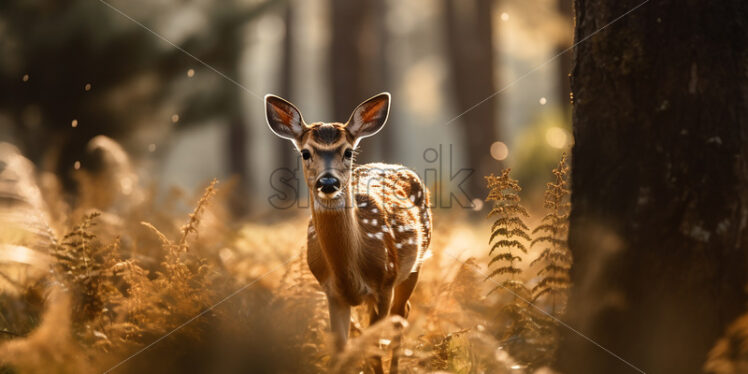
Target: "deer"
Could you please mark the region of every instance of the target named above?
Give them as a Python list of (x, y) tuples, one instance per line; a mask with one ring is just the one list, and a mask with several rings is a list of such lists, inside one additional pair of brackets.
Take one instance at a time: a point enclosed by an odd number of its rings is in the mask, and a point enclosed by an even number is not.
[[(378, 163), (355, 165), (354, 158), (360, 141), (379, 132), (388, 120), (391, 94), (384, 92), (369, 98), (355, 108), (346, 122), (318, 122), (306, 124), (298, 108), (288, 101), (271, 94), (265, 96), (266, 120), (274, 135), (291, 141), (301, 157), (304, 178), (309, 190), (311, 217), (308, 224), (307, 247), (307, 265), (326, 295), (329, 308), (330, 329), (332, 333), (336, 352), (342, 352), (348, 339), (352, 307), (364, 304), (369, 307), (370, 326), (391, 314), (407, 319), (411, 307), (409, 299), (416, 286), (420, 270), (430, 245), (432, 224), (429, 190), (414, 171), (401, 165)], [(375, 373), (383, 373), (380, 356), (373, 363)], [(393, 352), (390, 373), (397, 372), (397, 355)]]

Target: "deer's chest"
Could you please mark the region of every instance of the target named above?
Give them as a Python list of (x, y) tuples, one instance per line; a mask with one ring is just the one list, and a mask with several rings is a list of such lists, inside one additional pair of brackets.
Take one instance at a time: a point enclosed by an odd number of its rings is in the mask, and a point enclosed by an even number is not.
[(310, 270), (326, 293), (331, 293), (345, 297), (351, 304), (355, 305), (370, 297), (377, 295), (384, 288), (391, 287), (396, 277), (394, 270), (388, 263), (388, 255), (384, 242), (376, 240), (363, 240), (356, 249), (325, 250), (321, 242), (314, 233), (314, 227), (310, 225), (310, 233), (307, 246), (307, 259)]

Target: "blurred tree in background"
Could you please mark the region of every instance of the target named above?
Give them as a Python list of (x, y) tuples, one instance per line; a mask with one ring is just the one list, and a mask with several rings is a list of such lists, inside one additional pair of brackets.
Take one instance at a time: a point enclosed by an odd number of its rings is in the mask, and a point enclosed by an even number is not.
[[(332, 78), (332, 102), (333, 116), (331, 121), (346, 122), (353, 110), (361, 101), (383, 91), (388, 91), (387, 68), (385, 53), (386, 31), (383, 21), (387, 2), (378, 0), (331, 0), (331, 43), (329, 51), (330, 74)], [(358, 158), (361, 163), (380, 161), (387, 158), (388, 149), (391, 149), (393, 138), (386, 135), (390, 126), (385, 126), (381, 134), (365, 141)]]
[[(505, 161), (514, 165), (520, 179), (552, 165), (560, 152), (541, 141), (533, 143), (531, 157), (525, 157), (527, 144), (510, 141), (509, 137), (543, 137), (548, 128), (561, 126), (556, 110), (544, 117), (514, 114), (533, 111), (538, 99), (528, 96), (502, 110), (496, 84), (504, 68), (517, 78), (537, 59), (569, 47), (567, 42), (556, 36), (561, 15), (568, 10), (568, 0), (545, 4), (513, 0), (497, 3), (490, 0), (444, 1), (430, 3), (363, 0), (324, 0), (311, 3), (282, 0), (233, 0), (221, 2), (198, 0), (148, 2), (63, 0), (19, 0), (0, 3), (0, 134), (0, 138), (15, 144), (42, 170), (57, 173), (70, 193), (77, 188), (70, 173), (76, 164), (85, 169), (93, 164), (84, 155), (85, 144), (96, 135), (106, 135), (121, 143), (134, 160), (147, 162), (146, 166), (165, 167), (158, 180), (189, 187), (193, 181), (233, 175), (237, 183), (231, 205), (237, 214), (247, 213), (251, 203), (265, 208), (266, 177), (277, 167), (295, 168), (297, 156), (284, 141), (268, 135), (262, 113), (253, 108), (265, 92), (274, 92), (313, 109), (308, 120), (346, 121), (356, 104), (382, 90), (395, 94), (391, 125), (362, 144), (359, 163), (382, 161), (424, 168), (423, 151), (437, 144), (453, 144), (458, 154), (455, 167), (476, 169), (469, 182), (475, 182), (500, 167), (489, 151), (493, 142), (503, 141), (512, 149)], [(526, 30), (560, 40), (532, 50), (528, 57), (514, 49), (508, 57), (496, 37)], [(533, 95), (554, 97), (557, 84), (563, 92), (568, 69), (560, 62), (561, 81), (533, 88)], [(510, 33), (497, 33), (500, 24), (493, 19), (510, 11), (520, 23), (500, 22)], [(471, 198), (485, 195), (481, 183), (470, 183), (466, 191)], [(440, 185), (455, 187), (450, 172), (440, 173)], [(450, 127), (443, 123), (464, 112)]]
[[(51, 1), (18, 0), (0, 3), (0, 26), (3, 36), (0, 40), (0, 108), (0, 135), (21, 146), (23, 152), (37, 164), (60, 175), (68, 189), (74, 188), (69, 172), (77, 160), (81, 160), (81, 167), (87, 167), (82, 157), (84, 146), (92, 137), (102, 134), (130, 143), (129, 150), (137, 154), (150, 150), (172, 130), (213, 120), (228, 122), (227, 157), (230, 172), (239, 176), (241, 186), (246, 186), (251, 174), (246, 159), (246, 137), (239, 102), (244, 89), (228, 82), (185, 53), (186, 51), (231, 79), (237, 79), (239, 56), (242, 50), (241, 27), (262, 13), (276, 0), (272, 0), (256, 5), (244, 5), (238, 1), (222, 2), (220, 8), (197, 1), (144, 2), (134, 7), (124, 1), (114, 1), (111, 8), (102, 2), (81, 0)], [(115, 7), (155, 31), (150, 32), (114, 9)], [(168, 43), (153, 33), (164, 35)], [(245, 207), (247, 203), (242, 202), (234, 206)]]
[(481, 182), (482, 177), (499, 168), (489, 152), (492, 143), (500, 138), (496, 112), (496, 101), (492, 100), (496, 92), (493, 50), (494, 52), (492, 17), (493, 13), (493, 0), (444, 0), (446, 35), (448, 53), (456, 111), (461, 116), (455, 119), (459, 124), (466, 147), (467, 164), (475, 170), (470, 178), (467, 193), (472, 197), (485, 195)]

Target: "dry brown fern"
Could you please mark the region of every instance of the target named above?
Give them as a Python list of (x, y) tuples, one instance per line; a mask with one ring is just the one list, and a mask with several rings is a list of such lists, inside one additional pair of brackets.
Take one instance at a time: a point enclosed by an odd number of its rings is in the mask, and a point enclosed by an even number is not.
[(521, 189), (517, 181), (510, 177), (510, 169), (504, 169), (500, 176), (491, 175), (486, 177), (489, 193), (485, 201), (493, 201), (493, 207), (487, 217), (495, 217), (491, 230), (489, 244), (493, 243), (489, 252), (490, 260), (488, 266), (493, 268), (489, 274), (489, 278), (498, 278), (499, 283), (491, 292), (499, 288), (514, 290), (521, 288), (523, 284), (515, 278), (521, 271), (515, 264), (521, 261), (520, 252), (524, 254), (527, 250), (523, 241), (529, 241), (531, 236), (527, 233), (529, 229), (523, 219), (529, 217), (527, 210), (521, 205), (519, 193)]
[(328, 326), (327, 299), (308, 268), (306, 257), (306, 250), (302, 249), (301, 254), (298, 258), (291, 262), (278, 287), (271, 308), (286, 316), (286, 320), (280, 329), (290, 337), (288, 342), (304, 360), (298, 361), (299, 367), (294, 368), (295, 371), (318, 372), (326, 372), (330, 348), (327, 344)]
[(567, 295), (568, 289), (571, 285), (569, 273), (572, 263), (572, 257), (567, 243), (569, 211), (570, 211), (567, 157), (564, 152), (557, 168), (553, 170), (555, 180), (546, 184), (544, 208), (548, 209), (540, 224), (533, 230), (533, 234), (538, 236), (532, 241), (531, 246), (543, 245), (544, 247), (539, 256), (532, 262), (531, 266), (540, 263), (541, 267), (537, 273), (539, 280), (532, 290), (533, 302), (547, 313), (536, 312), (534, 319), (539, 333), (535, 341), (538, 354), (534, 361), (535, 365), (551, 364), (558, 344), (558, 319), (564, 314), (567, 303)]
[(567, 300), (567, 290), (571, 285), (569, 274), (572, 262), (572, 257), (567, 243), (568, 227), (568, 221), (570, 209), (568, 180), (569, 168), (566, 163), (567, 157), (564, 152), (557, 168), (552, 171), (556, 181), (547, 183), (546, 188), (544, 206), (548, 211), (539, 225), (532, 232), (536, 236), (530, 246), (544, 245), (542, 252), (530, 265), (538, 263), (542, 265), (537, 274), (540, 280), (533, 288), (533, 299), (548, 305), (551, 315), (558, 317), (564, 313)]
[(86, 215), (80, 224), (74, 227), (69, 233), (65, 234), (60, 244), (52, 245), (51, 254), (54, 259), (52, 269), (69, 290), (75, 293), (73, 315), (78, 323), (83, 323), (98, 318), (102, 313), (106, 313), (108, 300), (116, 291), (110, 279), (111, 274), (108, 270), (115, 262), (114, 254), (118, 245), (116, 242), (110, 246), (101, 245), (91, 230), (100, 214), (97, 211)]
[(519, 361), (530, 362), (536, 354), (535, 341), (537, 326), (534, 311), (529, 303), (532, 297), (530, 291), (522, 281), (517, 278), (522, 270), (515, 263), (522, 260), (519, 253), (526, 254), (525, 242), (530, 241), (529, 229), (523, 219), (529, 217), (527, 210), (520, 204), (519, 192), (522, 190), (517, 181), (510, 177), (510, 169), (504, 169), (499, 177), (492, 175), (486, 177), (489, 191), (486, 201), (493, 201), (493, 208), (487, 217), (496, 217), (492, 225), (489, 243), (494, 243), (489, 253), (490, 259), (489, 266), (496, 266), (489, 274), (489, 278), (493, 279), (496, 285), (491, 292), (502, 288), (510, 294), (508, 302), (502, 306), (500, 314), (504, 324), (500, 328), (500, 337), (502, 346)]
[(200, 222), (201, 215), (205, 210), (210, 200), (216, 193), (216, 186), (219, 182), (215, 179), (213, 179), (202, 195), (192, 213), (189, 214), (189, 221), (181, 229), (182, 235), (178, 243), (179, 249), (186, 251), (188, 247), (187, 240), (191, 233), (197, 234), (198, 232), (197, 228)]

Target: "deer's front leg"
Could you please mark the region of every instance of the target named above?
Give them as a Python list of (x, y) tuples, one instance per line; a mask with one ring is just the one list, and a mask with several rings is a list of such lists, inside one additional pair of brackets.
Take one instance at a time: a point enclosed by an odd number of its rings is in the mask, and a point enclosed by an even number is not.
[[(390, 308), (392, 297), (392, 288), (386, 289), (379, 295), (375, 305), (372, 305), (370, 317), (370, 326), (374, 326), (373, 325), (387, 316)], [(382, 356), (377, 355), (370, 358), (372, 368), (375, 374), (383, 374)]]
[(336, 352), (341, 352), (344, 348), (347, 341), (350, 327), (350, 321), (351, 307), (340, 298), (328, 295), (328, 300), (330, 320), (330, 327), (334, 337), (335, 346)]

